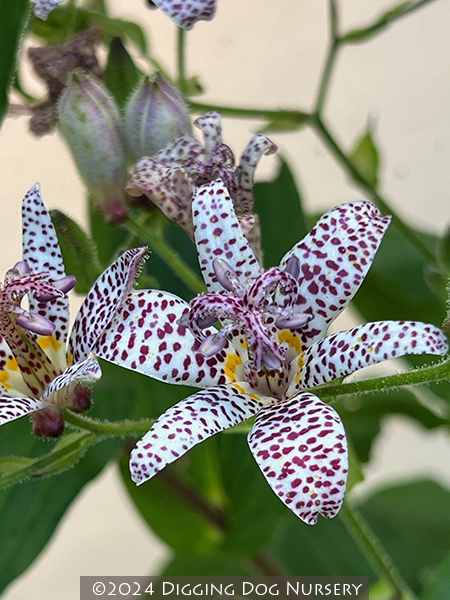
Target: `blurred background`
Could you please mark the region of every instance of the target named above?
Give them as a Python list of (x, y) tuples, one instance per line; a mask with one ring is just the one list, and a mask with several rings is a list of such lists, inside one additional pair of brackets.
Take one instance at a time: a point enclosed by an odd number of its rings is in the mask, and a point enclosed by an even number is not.
[[(336, 137), (349, 149), (371, 123), (376, 144), (381, 154), (380, 189), (404, 219), (432, 232), (443, 232), (450, 224), (450, 35), (450, 0), (438, 0), (397, 23), (371, 41), (344, 49), (338, 61), (325, 113)], [(198, 101), (241, 106), (309, 109), (314, 101), (328, 43), (328, 17), (326, 0), (218, 0), (217, 16), (211, 23), (199, 22), (187, 36), (187, 75), (198, 75), (206, 92)], [(168, 550), (152, 536), (130, 503), (114, 468), (107, 468), (97, 480), (86, 487), (66, 515), (50, 543), (31, 569), (6, 590), (4, 600), (72, 599), (78, 597), (79, 575), (153, 575), (168, 557)], [(27, 190), (39, 180), (46, 207), (64, 210), (82, 224), (86, 221), (83, 190), (65, 146), (56, 133), (37, 140), (28, 132), (28, 117), (7, 118), (0, 135), (0, 173), (2, 182), (0, 232), (2, 247), (0, 269), (4, 274), (21, 255), (20, 201)], [(377, 441), (365, 481), (354, 493), (362, 494), (386, 482), (409, 480), (416, 475), (430, 476), (450, 488), (450, 441), (443, 431), (428, 434), (407, 420), (389, 416), (387, 425)], [(271, 135), (294, 172), (309, 211), (323, 211), (339, 203), (361, 198), (316, 136), (306, 128), (299, 132)], [(111, 0), (111, 11), (118, 17), (138, 21), (147, 33), (153, 53), (170, 73), (175, 73), (176, 26), (159, 11), (148, 11), (143, 0)], [(386, 0), (347, 0), (341, 2), (342, 30), (363, 26), (393, 4)], [(258, 122), (225, 118), (224, 140), (238, 155), (258, 127)], [(258, 169), (258, 179), (274, 177), (278, 165), (276, 156), (263, 158)], [(40, 83), (30, 77), (26, 85), (38, 92)], [(338, 328), (345, 328), (353, 315), (345, 315)]]

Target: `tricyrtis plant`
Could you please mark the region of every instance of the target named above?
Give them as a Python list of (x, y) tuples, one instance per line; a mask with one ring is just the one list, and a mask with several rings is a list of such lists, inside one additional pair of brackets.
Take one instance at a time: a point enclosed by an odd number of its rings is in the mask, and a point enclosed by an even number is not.
[[(164, 574), (370, 575), (373, 598), (440, 600), (440, 590), (449, 588), (450, 491), (430, 481), (394, 485), (361, 500), (352, 496), (388, 414), (400, 414), (431, 430), (450, 427), (450, 358), (425, 364), (425, 355), (446, 356), (448, 324), (447, 296), (449, 268), (448, 235), (441, 239), (409, 227), (380, 190), (380, 154), (371, 125), (348, 152), (334, 136), (323, 114), (337, 57), (347, 46), (363, 43), (432, 0), (404, 1), (358, 30), (342, 31), (337, 0), (329, 0), (329, 47), (312, 110), (215, 105), (196, 101), (205, 84), (188, 73), (186, 59), (187, 31), (194, 27), (197, 36), (216, 13), (215, 0), (145, 2), (147, 9), (158, 9), (178, 26), (176, 74), (170, 73), (139, 24), (110, 16), (107, 0), (34, 0), (0, 6), (2, 58), (0, 66), (0, 119), (10, 112), (28, 116), (34, 136), (58, 132), (73, 160), (84, 189), (90, 229), (86, 231), (58, 209), (48, 214), (36, 185), (23, 200), (23, 255), (12, 260), (0, 290), (0, 514), (0, 591), (25, 570), (46, 544), (61, 517), (78, 492), (109, 462), (116, 461), (134, 507), (174, 554)], [(300, 133), (306, 127), (316, 136), (365, 198), (337, 206), (323, 215), (309, 215), (283, 153), (283, 132)], [(238, 159), (222, 134), (223, 116), (262, 121)], [(276, 153), (280, 171), (271, 182), (254, 183), (261, 157)], [(46, 83), (43, 98), (34, 98), (21, 82), (24, 62)], [(362, 368), (402, 356), (398, 374), (368, 378)], [(335, 321), (352, 302), (362, 320), (359, 325), (337, 333)], [(86, 295), (69, 334), (69, 291)], [(17, 62), (22, 41), (30, 41), (28, 54)]]

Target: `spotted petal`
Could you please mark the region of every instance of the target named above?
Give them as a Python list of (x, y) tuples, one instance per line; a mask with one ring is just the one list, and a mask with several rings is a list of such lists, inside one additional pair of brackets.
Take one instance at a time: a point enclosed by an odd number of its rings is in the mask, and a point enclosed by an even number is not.
[(45, 400), (51, 396), (54, 393), (68, 386), (72, 383), (93, 383), (101, 378), (102, 372), (99, 364), (95, 359), (91, 358), (75, 364), (67, 368), (60, 376), (56, 377), (44, 391), (42, 395), (42, 399)]
[(0, 425), (16, 419), (44, 408), (48, 407), (48, 404), (40, 400), (26, 397), (12, 398), (0, 396)]
[[(63, 260), (56, 233), (47, 210), (42, 201), (39, 184), (36, 184), (25, 196), (22, 203), (23, 251), (23, 260), (27, 262), (32, 273), (49, 272), (51, 280), (57, 280), (66, 276)], [(55, 324), (55, 330), (51, 336), (38, 336), (38, 342), (47, 354), (54, 364), (62, 368), (66, 367), (65, 356), (65, 348), (68, 334), (69, 322), (69, 301), (67, 297), (58, 298), (46, 303), (39, 303), (30, 293), (29, 302), (31, 312), (40, 314)]]
[(152, 477), (166, 466), (184, 454), (191, 448), (205, 439), (217, 433), (240, 423), (256, 414), (261, 408), (264, 402), (269, 402), (272, 398), (254, 396), (251, 387), (244, 383), (221, 385), (197, 393), (172, 407), (161, 416), (146, 435), (138, 443), (131, 454), (130, 467), (133, 481), (139, 485)]
[(197, 21), (202, 20), (210, 21), (214, 16), (216, 5), (216, 0), (192, 0), (185, 2), (178, 0), (154, 0), (154, 4), (158, 7), (178, 26), (186, 30), (190, 30)]
[(213, 259), (222, 257), (232, 268), (238, 277), (243, 282), (251, 277), (256, 277), (260, 271), (260, 266), (244, 235), (235, 213), (233, 203), (222, 181), (218, 180), (197, 189), (194, 195), (193, 208), (194, 232), (202, 273), (209, 291), (221, 291), (223, 287), (219, 284), (213, 269)]
[(284, 268), (289, 258), (295, 256), (300, 260), (299, 292), (298, 303), (305, 311), (313, 314), (313, 318), (302, 331), (303, 342), (306, 347), (323, 336), (328, 326), (342, 311), (349, 303), (360, 286), (374, 258), (376, 252), (390, 221), (390, 217), (383, 217), (374, 205), (364, 201), (341, 205), (325, 214), (307, 236), (285, 255), (279, 267)]
[(337, 412), (310, 393), (302, 392), (287, 401), (264, 407), (259, 413), (248, 439), (251, 450), (268, 483), (284, 503), (301, 519), (310, 525), (316, 523), (319, 513), (328, 518), (334, 517), (340, 509), (343, 500), (348, 469), (347, 448), (344, 429)]
[[(200, 387), (207, 387), (243, 379), (243, 358), (230, 346), (209, 359), (198, 352), (199, 344), (189, 330), (176, 324), (182, 315), (188, 311), (189, 305), (178, 297), (163, 291), (142, 290), (134, 292), (127, 298), (93, 349), (96, 356), (163, 381)], [(215, 332), (214, 328), (209, 328), (210, 332)]]
[[(339, 377), (348, 375), (359, 369), (388, 359), (400, 357), (409, 354), (424, 354), (445, 355), (448, 349), (447, 339), (437, 327), (427, 324), (412, 322), (407, 322), (381, 321), (383, 322), (368, 323), (354, 328), (346, 332), (340, 332), (330, 336), (314, 344), (304, 352), (304, 366), (301, 372), (299, 383), (296, 387), (309, 388), (332, 380)], [(291, 383), (290, 394), (295, 389)]]
[(95, 343), (109, 324), (131, 290), (140, 268), (141, 263), (147, 252), (147, 248), (138, 248), (125, 252), (98, 278), (85, 299), (76, 318), (69, 342), (74, 362), (79, 362), (87, 358)]
[(64, 0), (36, 0), (34, 8), (34, 14), (39, 18), (43, 20), (47, 19), (49, 13), (59, 4)]

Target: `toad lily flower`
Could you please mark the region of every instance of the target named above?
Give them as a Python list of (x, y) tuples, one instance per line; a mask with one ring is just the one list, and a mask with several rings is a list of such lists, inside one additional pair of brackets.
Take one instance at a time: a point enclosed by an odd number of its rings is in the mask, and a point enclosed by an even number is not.
[[(101, 357), (164, 381), (204, 388), (166, 411), (132, 451), (130, 465), (133, 481), (143, 483), (204, 439), (254, 416), (256, 420), (248, 438), (251, 451), (271, 487), (284, 503), (305, 522), (314, 524), (320, 514), (328, 518), (335, 516), (343, 501), (348, 466), (345, 431), (337, 412), (307, 390), (315, 386), (347, 375), (362, 367), (405, 354), (446, 354), (448, 341), (435, 326), (411, 322), (381, 322), (367, 324), (323, 338), (327, 327), (349, 303), (367, 272), (389, 222), (370, 202), (356, 202), (338, 207), (323, 216), (312, 231), (284, 257), (279, 268), (262, 270), (241, 229), (230, 197), (220, 179), (196, 191), (193, 203), (193, 219), (200, 264), (209, 292), (196, 298), (189, 305), (174, 295), (160, 291), (138, 291), (130, 294), (96, 344), (95, 353)], [(223, 325), (219, 331), (212, 326), (218, 318)]]
[(152, 4), (159, 8), (177, 25), (183, 29), (190, 30), (197, 21), (202, 20), (210, 21), (213, 17), (216, 9), (216, 0), (191, 0), (188, 2), (182, 2), (179, 0), (153, 0)]
[(239, 165), (235, 168), (235, 160), (232, 150), (222, 142), (221, 116), (212, 110), (193, 122), (202, 132), (204, 139), (204, 146), (193, 135), (187, 134), (179, 138), (151, 157), (144, 157), (136, 164), (126, 189), (130, 196), (138, 198), (141, 204), (143, 194), (164, 212), (168, 218), (179, 224), (192, 238), (193, 234), (192, 205), (193, 192), (196, 188), (219, 178), (223, 180), (234, 203), (234, 208), (241, 226), (253, 249), (259, 256), (259, 227), (256, 216), (253, 212), (253, 185), (255, 169), (261, 157), (275, 153), (278, 147), (264, 134), (256, 134), (251, 140), (240, 158)]
[[(87, 296), (75, 321), (67, 352), (66, 347), (69, 326), (69, 306), (66, 293), (75, 286), (75, 277), (66, 275), (55, 230), (40, 195), (40, 189), (37, 184), (25, 196), (22, 207), (23, 235), (23, 259), (8, 271), (0, 290), (0, 425), (33, 412), (33, 426), (35, 434), (58, 437), (65, 427), (60, 409), (67, 408), (75, 412), (82, 412), (90, 407), (90, 389), (85, 385), (95, 382), (102, 374), (97, 360), (88, 357), (92, 347), (105, 327), (109, 324), (117, 309), (131, 289), (141, 260), (147, 250), (139, 249), (126, 252), (101, 275)], [(20, 305), (24, 295), (28, 295), (29, 309), (25, 310)]]

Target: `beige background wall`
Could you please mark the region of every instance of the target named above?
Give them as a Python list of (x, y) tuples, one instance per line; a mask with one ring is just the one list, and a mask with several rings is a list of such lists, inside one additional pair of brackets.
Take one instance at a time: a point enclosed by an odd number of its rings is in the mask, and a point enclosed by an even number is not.
[[(382, 188), (397, 209), (408, 221), (439, 232), (449, 225), (450, 171), (450, 0), (439, 0), (365, 44), (345, 50), (340, 59), (326, 113), (337, 135), (348, 147), (365, 127), (369, 115), (375, 124), (375, 137), (382, 152)], [(315, 95), (327, 40), (327, 3), (323, 0), (218, 0), (218, 13), (214, 22), (198, 24), (189, 36), (188, 64), (190, 74), (199, 74), (207, 90), (205, 101), (266, 107), (309, 108)], [(74, 503), (51, 543), (30, 571), (8, 589), (4, 600), (70, 600), (78, 597), (79, 575), (138, 575), (154, 572), (166, 555), (166, 550), (146, 531), (129, 503), (113, 469), (109, 469)], [(29, 187), (40, 180), (47, 208), (58, 207), (84, 221), (83, 193), (68, 154), (56, 134), (38, 141), (27, 135), (27, 118), (7, 120), (0, 135), (1, 214), (0, 225), (0, 272), (4, 272), (20, 258), (20, 200)], [(450, 446), (447, 436), (426, 434), (404, 420), (391, 418), (374, 452), (375, 459), (367, 475), (366, 489), (378, 483), (410, 477), (412, 473), (435, 477), (450, 486)], [(306, 132), (272, 136), (294, 168), (310, 209), (323, 209), (359, 197), (314, 135)], [(175, 27), (162, 14), (145, 9), (143, 0), (112, 0), (115, 15), (139, 20), (148, 30), (152, 46), (163, 64), (174, 67)], [(341, 2), (343, 27), (363, 25), (393, 3), (383, 0), (346, 0)], [(225, 141), (240, 152), (258, 124), (234, 120), (225, 120)], [(263, 159), (259, 175), (265, 178), (274, 172), (276, 162), (272, 157)]]

